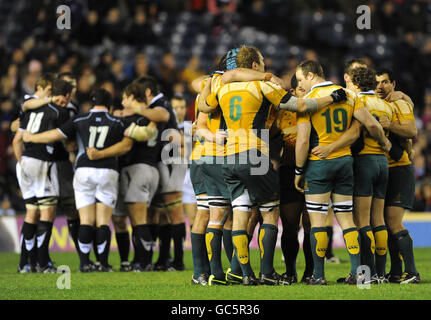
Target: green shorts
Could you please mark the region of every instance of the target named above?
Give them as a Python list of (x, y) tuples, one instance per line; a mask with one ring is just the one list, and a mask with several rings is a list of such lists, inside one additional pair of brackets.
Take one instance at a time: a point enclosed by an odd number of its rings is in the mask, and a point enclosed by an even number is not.
[(366, 154), (362, 155), (357, 155), (354, 159), (354, 196), (363, 197), (368, 197), (372, 196), (374, 198), (385, 199), (389, 171), (388, 166), (388, 161), (385, 155), (371, 154)]
[(389, 168), (389, 176), (386, 194), (385, 202), (385, 206), (397, 206), (402, 207), (406, 209), (412, 209), (414, 201), (415, 195), (415, 180), (414, 171), (412, 165), (408, 165), (406, 166), (401, 166), (393, 167)]
[(207, 192), (207, 196), (212, 197), (223, 197), (223, 199), (230, 199), (230, 194), (228, 190), (227, 186), (223, 178), (223, 170), (222, 168), (223, 164), (219, 162), (225, 162), (219, 157), (214, 157), (207, 156), (201, 157), (202, 165), (201, 163), (202, 171), (202, 176), (204, 185)]
[(280, 204), (288, 204), (298, 202), (305, 202), (304, 195), (296, 189), (294, 184), (295, 172), (295, 167), (293, 166), (282, 165), (279, 167), (280, 187)]
[(279, 200), (279, 177), (278, 173), (273, 167), (268, 157), (259, 154), (259, 158), (252, 158), (246, 152), (225, 157), (227, 162), (223, 166), (223, 177), (229, 190), (231, 202), (232, 201), (243, 194), (246, 188), (248, 191), (251, 202), (255, 205), (260, 205)]
[(192, 160), (190, 167), (190, 177), (193, 187), (195, 195), (199, 195), (202, 194), (207, 193), (204, 183), (202, 171), (202, 165), (197, 163), (196, 164), (196, 160)]
[(350, 156), (344, 156), (339, 158), (326, 160), (311, 160), (308, 162), (305, 174), (305, 182), (304, 186), (305, 194), (323, 194), (329, 192), (336, 194), (352, 196), (353, 194), (353, 158)]

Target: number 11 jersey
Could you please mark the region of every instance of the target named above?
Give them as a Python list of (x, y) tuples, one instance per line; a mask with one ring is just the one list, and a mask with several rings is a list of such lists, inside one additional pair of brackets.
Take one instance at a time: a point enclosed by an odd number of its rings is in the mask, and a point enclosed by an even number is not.
[(86, 147), (90, 148), (105, 149), (121, 141), (124, 136), (125, 126), (121, 120), (109, 114), (107, 110), (91, 110), (88, 114), (80, 115), (74, 117), (67, 122), (58, 129), (67, 139), (76, 139), (79, 148), (75, 164), (76, 168), (82, 167), (101, 168), (119, 170), (117, 157), (112, 157), (96, 160), (89, 160), (86, 153)]

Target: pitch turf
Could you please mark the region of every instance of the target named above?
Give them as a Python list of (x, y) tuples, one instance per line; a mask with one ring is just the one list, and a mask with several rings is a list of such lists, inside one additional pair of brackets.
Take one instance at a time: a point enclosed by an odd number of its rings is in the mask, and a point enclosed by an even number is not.
[[(75, 253), (51, 253), (52, 258), (58, 265), (69, 265), (71, 270), (71, 288), (62, 290), (57, 288), (57, 280), (60, 274), (18, 274), (16, 271), (19, 255), (9, 253), (0, 253), (0, 299), (68, 299), (105, 299), (109, 300), (134, 299), (157, 300), (287, 300), (295, 299), (330, 300), (344, 300), (349, 299), (358, 300), (367, 299), (376, 300), (421, 299), (431, 299), (431, 248), (417, 248), (415, 252), (416, 266), (422, 277), (422, 283), (406, 285), (390, 284), (372, 286), (369, 290), (365, 289), (361, 290), (354, 286), (349, 286), (335, 283), (337, 278), (348, 274), (349, 270), (348, 256), (344, 249), (333, 250), (345, 263), (337, 265), (325, 265), (326, 275), (329, 285), (325, 287), (312, 287), (300, 284), (274, 287), (266, 286), (251, 287), (233, 286), (204, 287), (191, 285), (192, 266), (191, 251), (186, 251), (185, 256), (186, 270), (181, 272), (165, 272), (123, 273), (119, 272), (109, 273), (95, 273), (83, 274), (78, 272), (78, 259)], [(275, 257), (275, 268), (280, 274), (285, 271), (284, 264), (281, 259), (281, 250), (277, 250)], [(301, 249), (298, 256), (297, 269), (300, 278), (304, 268), (304, 260)], [(117, 252), (111, 252), (110, 262), (117, 271), (120, 263)], [(258, 252), (253, 250), (251, 258), (254, 270), (258, 274)], [(223, 256), (224, 267), (228, 266), (226, 257)]]

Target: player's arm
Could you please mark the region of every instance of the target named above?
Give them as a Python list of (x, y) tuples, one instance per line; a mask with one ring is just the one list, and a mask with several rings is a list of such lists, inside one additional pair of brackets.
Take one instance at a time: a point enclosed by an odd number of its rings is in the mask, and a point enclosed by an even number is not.
[(392, 91), (394, 92), (390, 92), (385, 99), (385, 101), (390, 102), (394, 102), (398, 100), (403, 100), (405, 101), (412, 106), (414, 106), (414, 104), (411, 98), (406, 94), (401, 91)]
[(354, 118), (349, 129), (341, 135), (339, 139), (328, 145), (318, 145), (312, 149), (311, 153), (317, 156), (322, 159), (324, 159), (334, 152), (342, 148), (349, 146), (355, 142), (359, 138), (362, 126), (360, 122), (355, 119)]
[(295, 150), (296, 167), (295, 170), (295, 187), (299, 192), (304, 192), (302, 185), (302, 183), (305, 171), (305, 166), (308, 158), (309, 146), (309, 141), (311, 130), (311, 122), (302, 122), (297, 125), (298, 129)]
[(17, 132), (20, 126), (20, 119), (19, 117), (11, 123), (10, 128), (11, 132), (13, 133)]
[(209, 79), (205, 81), (205, 84), (203, 88), (200, 93), (198, 100), (198, 108), (200, 112), (206, 113), (210, 113), (214, 112), (217, 108), (218, 104), (216, 100), (213, 96), (210, 96), (211, 92), (211, 82)]
[(156, 135), (157, 128), (156, 124), (153, 122), (149, 122), (151, 123), (146, 126), (140, 126), (135, 123), (133, 123), (125, 130), (124, 135), (133, 139), (137, 141), (146, 141), (154, 137), (155, 133)]
[(237, 82), (260, 81), (269, 81), (280, 86), (285, 89), (288, 86), (285, 86), (283, 80), (278, 77), (270, 73), (266, 73), (257, 71), (252, 69), (244, 68), (237, 68), (232, 70), (226, 71), (221, 77), (221, 83), (225, 84), (233, 82)]
[(203, 81), (204, 81), (211, 77), (208, 75), (203, 75), (198, 78), (193, 80), (190, 85), (192, 89), (193, 89), (195, 93), (200, 93), (201, 91)]
[(165, 108), (161, 107), (147, 108), (149, 107), (143, 106), (137, 106), (134, 110), (135, 113), (141, 115), (145, 117), (151, 121), (158, 122), (168, 122), (170, 118), (170, 114), (169, 113)]
[(379, 117), (379, 122), (383, 128), (388, 130), (404, 138), (410, 139), (416, 137), (417, 133), (416, 122), (415, 120), (408, 120), (392, 121), (387, 117)]
[(24, 142), (29, 143), (49, 144), (54, 142), (67, 139), (67, 137), (61, 130), (57, 128), (40, 133), (36, 134), (31, 134), (29, 131), (25, 130), (23, 134), (23, 138)]
[(347, 98), (346, 92), (342, 89), (337, 89), (332, 92), (329, 96), (318, 98), (297, 98), (288, 93), (283, 97), (278, 107), (283, 110), (288, 110), (293, 112), (306, 113), (313, 113), (317, 111), (322, 108), (334, 103), (345, 101)]
[(18, 162), (22, 161), (21, 160), (22, 155), (24, 147), (23, 140), (23, 130), (18, 130), (12, 142), (12, 146), (15, 157)]
[(372, 116), (366, 107), (360, 107), (354, 111), (354, 117), (365, 126), (371, 136), (376, 139), (380, 146), (385, 150), (390, 149), (390, 142), (386, 137), (383, 129), (379, 122)]
[(130, 151), (133, 145), (134, 141), (132, 138), (128, 137), (123, 137), (123, 139), (119, 142), (107, 148), (99, 150), (95, 148), (86, 148), (86, 152), (89, 159), (92, 160), (96, 160), (124, 155), (126, 153)]

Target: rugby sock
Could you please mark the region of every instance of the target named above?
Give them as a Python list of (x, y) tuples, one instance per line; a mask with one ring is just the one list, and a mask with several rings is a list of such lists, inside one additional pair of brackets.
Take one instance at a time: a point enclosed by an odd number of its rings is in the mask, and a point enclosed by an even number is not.
[(330, 258), (334, 256), (333, 253), (332, 249), (333, 235), (333, 226), (327, 226), (326, 229), (328, 236), (328, 246), (327, 248), (325, 257), (329, 259)]
[(174, 260), (173, 262), (174, 266), (178, 266), (180, 267), (184, 265), (183, 261), (184, 253), (184, 245), (186, 234), (186, 228), (185, 223), (181, 223), (179, 224), (173, 224), (172, 227), (172, 237), (174, 244)]
[(361, 261), (360, 250), (360, 236), (357, 228), (355, 227), (356, 228), (351, 228), (344, 230), (343, 229), (343, 234), (345, 242), (346, 247), (350, 257), (351, 267), (351, 271), (349, 272), (353, 275), (357, 275), (357, 269), (360, 265)]
[(37, 244), (38, 260), (40, 268), (42, 269), (46, 268), (50, 260), (49, 253), (49, 244), (51, 236), (53, 223), (49, 221), (39, 221), (37, 228), (36, 234), (37, 238)]
[(305, 260), (305, 267), (304, 274), (308, 275), (312, 275), (313, 271), (313, 258), (310, 241), (310, 233), (308, 232), (304, 232), (303, 249), (304, 256)]
[(232, 230), (230, 230), (223, 228), (223, 246), (226, 254), (229, 261), (230, 264), (231, 262), (231, 261), (233, 253), (232, 234)]
[(370, 268), (371, 276), (376, 275), (375, 254), (375, 241), (374, 236), (371, 229), (371, 226), (366, 226), (360, 229), (359, 228), (360, 238), (361, 248), (360, 252), (361, 262), (362, 265), (366, 265)]
[(250, 264), (250, 259), (248, 245), (248, 241), (247, 232), (244, 230), (237, 230), (232, 232), (232, 239), (235, 253), (240, 265), (243, 276), (248, 276), (255, 275), (253, 271)]
[(79, 253), (81, 266), (84, 265), (88, 265), (90, 261), (89, 258), (91, 250), (93, 246), (94, 233), (93, 226), (87, 225), (80, 225), (78, 236)]
[(159, 255), (158, 259), (156, 263), (157, 265), (166, 266), (169, 258), (170, 246), (171, 241), (172, 237), (171, 230), (171, 226), (172, 225), (169, 224), (165, 225), (159, 225)]
[(149, 226), (145, 224), (135, 226), (135, 244), (138, 249), (138, 259), (139, 260), (135, 261), (140, 263), (143, 268), (152, 262), (151, 260), (152, 242), (153, 239), (150, 230)]
[(97, 248), (97, 239), (96, 241), (97, 235), (97, 228), (98, 227), (94, 226), (93, 231), (93, 251), (95, 255), (97, 263), (98, 262), (100, 262), (100, 259), (99, 254)]
[(240, 264), (236, 253), (234, 248), (233, 254), (231, 260), (230, 269), (231, 267), (231, 272), (236, 275), (242, 275), (241, 265)]
[(402, 261), (400, 257), (400, 253), (397, 240), (396, 239), (394, 234), (389, 233), (388, 242), (388, 248), (389, 250), (391, 263), (390, 274), (398, 276), (401, 276), (402, 272)]
[(130, 240), (129, 233), (130, 232), (127, 231), (123, 232), (116, 232), (116, 239), (119, 253), (121, 262), (128, 262), (129, 253), (130, 249)]
[(405, 270), (405, 272), (411, 273), (415, 273), (416, 275), (417, 271), (415, 265), (413, 249), (413, 241), (408, 231), (406, 229), (399, 232), (394, 235), (397, 241), (400, 253), (404, 262)]
[(276, 245), (278, 229), (276, 226), (269, 224), (262, 224), (260, 229), (259, 236), (259, 242), (261, 265), (260, 272), (265, 275), (269, 275), (273, 273), (274, 269), (273, 264), (275, 247)]
[(73, 241), (76, 249), (79, 254), (78, 236), (79, 232), (80, 221), (79, 219), (75, 219), (71, 220), (68, 219), (67, 221), (69, 232), (69, 234)]
[(211, 274), (211, 270), (208, 258), (208, 254), (205, 242), (205, 235), (203, 235), (204, 237), (204, 242), (202, 256), (203, 254), (203, 267), (204, 273), (208, 274), (209, 275)]
[(21, 230), (21, 248), (20, 261), (19, 265), (21, 268), (28, 264), (28, 260), (31, 252), (35, 246), (35, 235), (37, 226), (38, 225), (25, 222), (24, 223)]
[(281, 236), (281, 248), (283, 253), (286, 270), (286, 274), (289, 276), (294, 276), (296, 273), (296, 263), (297, 255), (299, 251), (299, 242), (296, 234), (292, 235), (288, 233), (287, 229), (283, 228), (283, 232)]
[(205, 234), (203, 234), (191, 233), (192, 258), (193, 260), (194, 272), (193, 274), (194, 278), (198, 278), (201, 274), (206, 273), (204, 266), (205, 257), (202, 252), (206, 252), (205, 249)]
[(324, 277), (324, 260), (328, 243), (328, 236), (326, 227), (312, 227), (310, 231), (310, 245), (313, 258), (313, 267), (314, 265), (313, 274), (314, 278), (316, 279)]
[(156, 248), (157, 244), (158, 233), (159, 229), (159, 225), (157, 224), (148, 224), (152, 237), (152, 249), (150, 253), (150, 262), (152, 262), (153, 258), (153, 254)]
[(100, 262), (102, 266), (108, 266), (108, 260), (110, 248), (111, 236), (111, 231), (108, 225), (101, 225), (101, 226), (97, 228), (96, 240), (98, 255), (99, 253), (99, 262)]
[(375, 240), (375, 246), (376, 252), (375, 256), (376, 266), (377, 275), (380, 277), (386, 275), (386, 260), (388, 245), (388, 235), (387, 226), (383, 225), (373, 228)]
[(139, 253), (140, 248), (138, 246), (136, 242), (136, 227), (134, 226), (132, 226), (132, 236), (131, 234), (133, 249), (134, 247), (134, 256), (132, 262), (132, 264), (138, 263), (140, 258), (140, 251)]
[(222, 230), (217, 229), (213, 228), (207, 228), (205, 236), (206, 248), (207, 248), (208, 258), (212, 275), (213, 275), (218, 279), (224, 279), (224, 274), (222, 266), (221, 257), (221, 251), (222, 237), (223, 233)]

